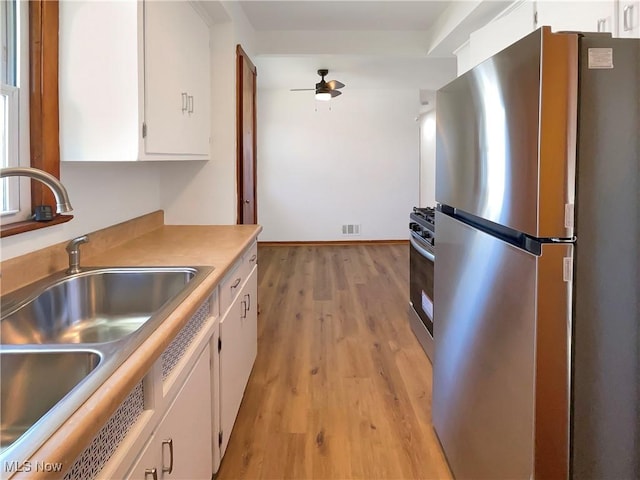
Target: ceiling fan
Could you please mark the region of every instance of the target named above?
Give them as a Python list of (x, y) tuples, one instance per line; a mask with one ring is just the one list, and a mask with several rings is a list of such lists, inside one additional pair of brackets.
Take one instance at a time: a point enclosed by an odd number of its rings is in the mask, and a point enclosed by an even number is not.
[[(315, 94), (316, 100), (327, 101), (342, 94), (343, 93), (337, 90), (343, 88), (344, 84), (336, 80), (325, 81), (325, 76), (329, 73), (328, 69), (320, 69), (316, 72), (321, 76), (321, 81), (315, 84)], [(291, 91), (307, 91), (314, 90), (313, 88), (309, 88), (305, 89), (291, 89)]]

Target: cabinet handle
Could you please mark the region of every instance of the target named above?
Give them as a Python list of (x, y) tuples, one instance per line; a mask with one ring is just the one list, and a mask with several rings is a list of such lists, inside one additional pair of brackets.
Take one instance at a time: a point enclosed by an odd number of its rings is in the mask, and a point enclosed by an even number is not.
[(233, 285), (230, 286), (231, 291), (232, 290), (236, 288), (237, 288), (241, 281), (241, 279), (240, 277), (236, 279)]
[(246, 317), (247, 309), (247, 305), (246, 301), (242, 300), (241, 303), (243, 309), (243, 313), (241, 315), (241, 319), (245, 319)]
[(606, 18), (602, 18), (597, 20), (597, 32), (605, 32), (606, 30)]
[(633, 4), (629, 4), (624, 7), (623, 12), (623, 29), (624, 31), (628, 31), (632, 30), (633, 27), (632, 22), (632, 17), (631, 15), (633, 11), (634, 6)]
[(186, 92), (182, 92), (181, 94), (182, 100), (182, 107), (181, 109), (182, 113), (186, 112), (188, 109), (188, 96)]
[(145, 480), (146, 480), (149, 475), (150, 475), (153, 480), (158, 480), (157, 472), (156, 468), (153, 468), (149, 469), (145, 469), (145, 477), (144, 475)]
[(169, 467), (168, 468), (164, 466), (164, 455), (163, 458), (163, 465), (162, 472), (164, 472), (170, 474), (172, 473), (174, 461), (173, 446), (173, 442), (172, 438), (168, 438), (170, 439), (164, 440), (162, 441), (163, 449), (163, 454), (164, 452), (164, 445), (168, 445), (169, 449), (170, 459)]
[(250, 311), (250, 307), (251, 303), (250, 298), (250, 294), (246, 294), (245, 296), (247, 299), (247, 311)]
[(190, 95), (189, 97), (188, 95), (188, 113), (190, 114), (194, 112), (194, 97)]
[(255, 254), (250, 257), (250, 262), (252, 262), (252, 263), (256, 261), (257, 257), (257, 255)]

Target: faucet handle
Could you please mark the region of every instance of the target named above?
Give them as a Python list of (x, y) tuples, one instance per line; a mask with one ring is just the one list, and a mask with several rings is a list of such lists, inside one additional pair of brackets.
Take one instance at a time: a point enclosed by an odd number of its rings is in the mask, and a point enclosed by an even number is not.
[(80, 272), (80, 252), (79, 245), (89, 242), (88, 235), (84, 235), (73, 239), (67, 244), (66, 249), (69, 255), (69, 269), (65, 272), (68, 274), (76, 274)]
[(84, 235), (73, 239), (68, 243), (66, 247), (66, 251), (70, 253), (75, 250), (77, 250), (79, 245), (81, 244), (88, 243), (89, 239), (87, 235)]

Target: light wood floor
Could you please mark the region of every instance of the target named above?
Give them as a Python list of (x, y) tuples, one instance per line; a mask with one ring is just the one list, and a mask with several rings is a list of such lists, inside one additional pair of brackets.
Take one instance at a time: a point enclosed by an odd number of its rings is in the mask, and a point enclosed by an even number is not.
[(429, 479), (452, 478), (431, 425), (431, 366), (410, 329), (407, 318), (408, 286), (408, 245), (386, 245), (259, 247), (259, 280), (258, 355), (229, 444), (218, 475), (218, 480), (241, 479)]

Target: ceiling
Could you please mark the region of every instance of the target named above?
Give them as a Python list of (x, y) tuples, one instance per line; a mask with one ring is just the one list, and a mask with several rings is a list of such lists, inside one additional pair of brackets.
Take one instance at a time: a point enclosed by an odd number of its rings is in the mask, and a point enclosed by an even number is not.
[[(317, 68), (327, 68), (330, 72), (327, 79), (336, 79), (346, 84), (348, 88), (403, 88), (420, 90), (421, 98), (432, 98), (433, 92), (455, 77), (456, 63), (452, 48), (434, 50), (430, 44), (454, 9), (480, 10), (478, 6), (505, 4), (509, 1), (483, 0), (457, 0), (443, 1), (421, 0), (355, 0), (241, 0), (234, 3), (239, 6), (255, 32), (255, 50), (251, 52), (252, 60), (258, 68), (258, 88), (311, 88), (318, 81)], [(463, 43), (456, 38), (457, 46)]]
[(243, 10), (255, 30), (260, 31), (276, 30), (339, 31), (365, 31), (369, 30), (390, 31), (424, 31), (430, 28), (438, 17), (450, 3), (449, 1), (346, 1), (331, 0), (323, 1), (254, 1), (240, 1)]

